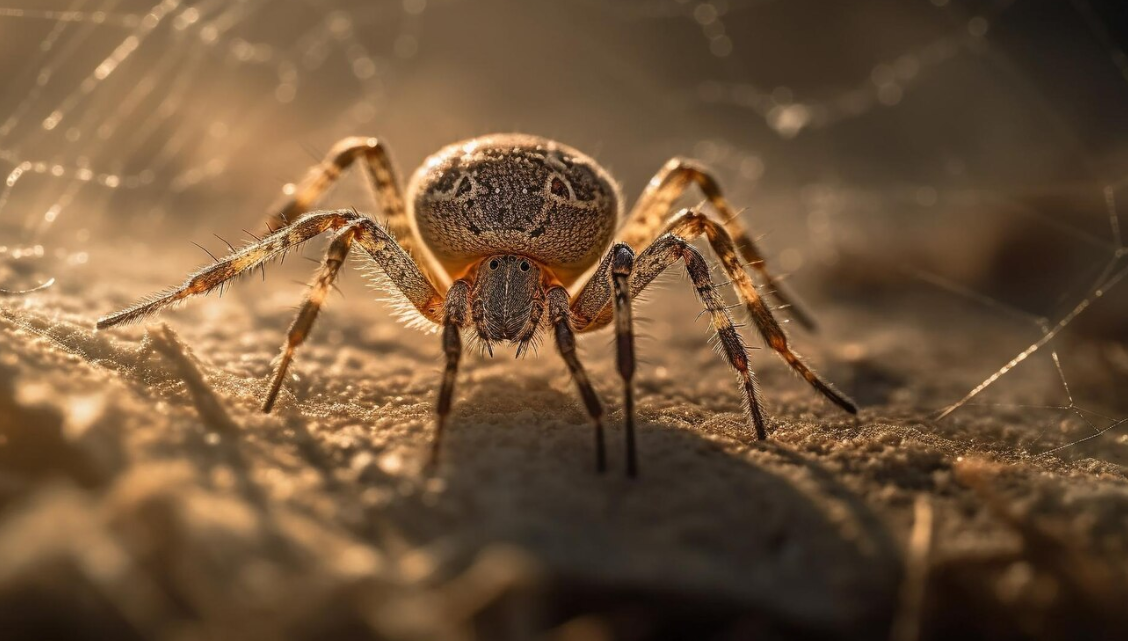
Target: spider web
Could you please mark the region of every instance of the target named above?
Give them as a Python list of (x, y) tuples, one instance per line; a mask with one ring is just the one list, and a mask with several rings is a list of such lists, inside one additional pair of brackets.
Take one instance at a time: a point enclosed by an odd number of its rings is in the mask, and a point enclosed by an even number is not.
[[(84, 209), (109, 204), (117, 191), (147, 191), (139, 200), (149, 205), (134, 214), (176, 212), (178, 202), (207, 189), (220, 177), (234, 169), (240, 155), (259, 155), (259, 163), (269, 160), (254, 150), (270, 114), (286, 108), (305, 109), (331, 79), (333, 108), (324, 128), (357, 131), (373, 119), (385, 101), (386, 84), (400, 62), (412, 58), (418, 48), (417, 27), (426, 0), (409, 0), (401, 4), (334, 3), (312, 0), (287, 5), (286, 15), (278, 13), (276, 3), (254, 0), (240, 2), (168, 0), (157, 2), (72, 0), (47, 9), (41, 1), (0, 8), (8, 33), (26, 29), (25, 48), (15, 57), (0, 107), (0, 161), (11, 165), (0, 188), (0, 220), (21, 222), (23, 242), (36, 247), (80, 199)], [(371, 50), (357, 35), (358, 29), (386, 35), (384, 50)], [(226, 103), (203, 92), (215, 92), (232, 99)], [(16, 207), (11, 201), (22, 192), (25, 197)]]
[[(1082, 189), (1103, 195), (1107, 228), (1103, 234), (1094, 233), (1051, 210), (1026, 211), (1033, 225), (1045, 226), (1066, 241), (1079, 240), (1088, 245), (1099, 272), (1083, 285), (1066, 288), (1057, 299), (1069, 306), (1057, 317), (1027, 310), (982, 293), (951, 278), (914, 266), (911, 261), (899, 267), (935, 286), (1038, 332), (1039, 337), (959, 398), (936, 412), (935, 419), (941, 422), (962, 408), (1021, 408), (1065, 415), (1087, 428), (1087, 433), (1072, 439), (1050, 439), (1049, 444), (1029, 448), (1045, 456), (1108, 435), (1128, 422), (1128, 415), (1110, 415), (1085, 403), (1083, 390), (1072, 389), (1057, 346), (1063, 333), (1105, 298), (1117, 296), (1128, 270), (1116, 195), (1128, 184), (1128, 177), (1117, 177), (1115, 165), (1094, 170), (1094, 176)], [(935, 35), (878, 60), (857, 80), (836, 80), (830, 93), (822, 86), (816, 91), (824, 95), (808, 97), (787, 84), (768, 86), (746, 80), (706, 79), (697, 86), (696, 99), (705, 105), (751, 112), (784, 141), (794, 140), (806, 133), (843, 127), (856, 120), (874, 119), (874, 111), (893, 111), (918, 87), (936, 86), (945, 67), (970, 60), (1018, 75), (1012, 52), (991, 42), (996, 28), (1006, 33), (1011, 12), (1021, 13), (1039, 3), (1004, 0), (989, 2), (930, 2), (943, 25)], [(723, 59), (732, 55), (733, 43), (725, 24), (773, 3), (747, 3), (671, 1), (620, 5), (620, 11), (637, 19), (656, 20), (685, 19), (701, 27), (710, 54)], [(1047, 354), (1065, 403), (976, 403), (982, 394), (1033, 356)], [(860, 197), (851, 185), (815, 186), (810, 209), (810, 240), (825, 261), (838, 263), (838, 246), (826, 220), (825, 201), (833, 201), (839, 217), (846, 219), (872, 205), (873, 193)], [(1066, 17), (1081, 27), (1105, 58), (1106, 69), (1128, 82), (1128, 57), (1100, 13), (1086, 0), (1068, 0)], [(910, 194), (915, 204), (929, 206), (959, 196), (928, 185)], [(697, 153), (714, 163), (732, 164), (730, 144), (699, 143)], [(1054, 112), (1049, 100), (1038, 101), (1064, 131), (1072, 124)], [(875, 200), (888, 201), (898, 198), (881, 192)], [(1017, 202), (1001, 190), (992, 197)], [(758, 159), (753, 179), (762, 174), (763, 164)], [(834, 226), (840, 231), (849, 223), (841, 222)]]
[[(870, 262), (869, 282), (911, 290), (923, 280), (983, 308), (973, 313), (952, 297), (942, 299), (959, 314), (996, 313), (1030, 341), (995, 364), (946, 372), (943, 399), (920, 408), (944, 423), (1014, 405), (987, 397), (1014, 377), (1032, 376), (1031, 360), (1052, 368), (1054, 385), (1023, 406), (1033, 412), (1064, 416), (1087, 430), (1082, 436), (1060, 426), (1033, 441), (1036, 452), (1055, 453), (1124, 433), (1125, 409), (1075, 381), (1088, 356), (1071, 359), (1074, 350), (1098, 342), (1075, 328), (1095, 314), (1121, 315), (1128, 266), (1120, 221), (1128, 186), (1122, 133), (1109, 118), (1087, 118), (1083, 98), (1063, 99), (1053, 82), (1065, 72), (1117, 108), (1128, 103), (1128, 61), (1115, 28), (1116, 5), (1085, 0), (923, 0), (908, 3), (862, 2), (836, 8), (817, 2), (638, 0), (610, 3), (522, 3), (521, 9), (453, 1), (243, 0), (8, 0), (0, 9), (6, 88), (0, 97), (0, 259), (15, 262), (60, 257), (68, 264), (85, 264), (96, 243), (130, 224), (130, 235), (164, 242), (166, 230), (189, 230), (198, 241), (211, 236), (197, 227), (238, 217), (223, 233), (252, 224), (256, 213), (338, 138), (363, 132), (387, 134), (405, 159), (417, 159), (443, 142), (495, 129), (525, 129), (583, 144), (609, 162), (632, 195), (670, 155), (689, 153), (717, 167), (737, 202), (797, 214), (772, 217), (770, 244), (776, 264), (802, 278), (830, 283), (853, 264)], [(1070, 260), (1030, 298), (1011, 294), (1018, 267), (987, 265), (996, 247), (979, 240), (1016, 220), (1054, 239)], [(1041, 159), (1034, 180), (1018, 176), (1033, 164), (1027, 137), (1045, 131), (1078, 172)], [(1065, 60), (1065, 47), (1033, 48), (1048, 16), (1093, 54)], [(956, 255), (963, 268), (928, 258), (966, 242), (981, 252)], [(1050, 198), (1031, 203), (1024, 195), (1035, 181), (1046, 180)], [(872, 275), (906, 270), (920, 278), (890, 285)], [(0, 286), (23, 291), (52, 275), (43, 270), (39, 278)], [(1018, 106), (1019, 126), (992, 130)], [(1067, 193), (1083, 205), (1055, 200)], [(967, 138), (942, 139), (956, 129)], [(995, 268), (996, 282), (981, 273)]]

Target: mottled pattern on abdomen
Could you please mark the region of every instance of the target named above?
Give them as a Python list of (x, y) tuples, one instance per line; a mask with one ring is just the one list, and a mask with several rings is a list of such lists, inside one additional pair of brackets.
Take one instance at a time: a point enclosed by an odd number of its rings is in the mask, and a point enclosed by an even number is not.
[(509, 253), (527, 256), (546, 266), (567, 285), (600, 259), (609, 247), (619, 216), (619, 194), (612, 180), (593, 160), (573, 149), (542, 138), (515, 134), (482, 137), (447, 147), (428, 159), (412, 178), (409, 190), (414, 226), (424, 243), (452, 277), (486, 256)]

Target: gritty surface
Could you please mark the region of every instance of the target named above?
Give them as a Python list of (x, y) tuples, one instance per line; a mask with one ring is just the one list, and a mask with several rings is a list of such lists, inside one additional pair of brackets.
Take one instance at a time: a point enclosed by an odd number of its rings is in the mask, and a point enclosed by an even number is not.
[[(1073, 408), (1045, 348), (944, 421), (934, 417), (1039, 338), (1038, 318), (1056, 322), (1079, 301), (1113, 254), (1125, 265), (1128, 125), (1118, 0), (1060, 2), (440, 1), (177, 2), (169, 0), (6, 1), (0, 53), (0, 288), (27, 288), (53, 275), (56, 287), (29, 297), (0, 297), (0, 640), (553, 639), (1111, 639), (1128, 630), (1128, 422), (1097, 434), (1128, 415), (1128, 276), (1053, 340), (1076, 404)], [(438, 337), (401, 328), (350, 269), (302, 350), (273, 415), (257, 412), (283, 335), (315, 266), (298, 257), (146, 325), (94, 333), (94, 320), (174, 283), (207, 259), (190, 241), (224, 252), (213, 232), (238, 244), (242, 227), (259, 234), (266, 207), (344, 136), (386, 137), (403, 177), (445, 143), (517, 128), (581, 148), (616, 176), (628, 207), (669, 157), (687, 155), (715, 169), (727, 196), (823, 325), (818, 335), (791, 331), (795, 348), (863, 407), (856, 423), (827, 404), (764, 348), (751, 355), (769, 413), (770, 442), (751, 441), (733, 374), (706, 345), (709, 325), (682, 276), (639, 303), (639, 481), (624, 479), (621, 399), (610, 333), (580, 337), (581, 354), (608, 412), (610, 473), (593, 473), (592, 431), (565, 369), (549, 343), (528, 358), (465, 356), (440, 470), (423, 473), (442, 362)], [(377, 212), (355, 169), (323, 205)], [(905, 272), (933, 275), (994, 302), (953, 295)]]
[[(668, 638), (690, 631), (695, 638), (796, 635), (817, 638), (888, 638), (891, 626), (985, 636), (1078, 634), (1098, 638), (1123, 623), (1128, 533), (1127, 445), (1113, 433), (1045, 457), (1024, 454), (1080, 439), (1077, 427), (1038, 434), (1031, 411), (1003, 410), (934, 422), (934, 410), (967, 392), (965, 379), (935, 374), (959, 363), (987, 372), (998, 363), (980, 354), (983, 337), (1006, 329), (977, 318), (974, 331), (936, 343), (903, 316), (896, 325), (876, 308), (815, 300), (824, 328), (815, 336), (792, 331), (798, 349), (865, 407), (857, 423), (822, 402), (764, 348), (753, 355), (771, 414), (771, 441), (758, 443), (749, 435), (734, 377), (710, 349), (689, 285), (677, 277), (638, 308), (645, 322), (638, 383), (641, 479), (623, 475), (620, 389), (605, 334), (588, 337), (582, 352), (608, 410), (611, 471), (594, 474), (592, 432), (562, 364), (548, 343), (528, 358), (469, 356), (460, 378), (442, 466), (434, 475), (424, 470), (440, 361), (438, 337), (403, 328), (351, 277), (319, 323), (272, 415), (257, 411), (274, 355), (301, 289), (277, 273), (241, 283), (220, 300), (200, 300), (147, 326), (94, 333), (93, 318), (180, 277), (181, 265), (172, 257), (149, 273), (102, 279), (82, 286), (76, 277), (34, 297), (4, 300), (0, 318), (0, 619), (11, 630), (123, 638), (322, 638), (331, 632), (359, 638), (530, 638)], [(1045, 389), (1034, 371), (1015, 395)]]

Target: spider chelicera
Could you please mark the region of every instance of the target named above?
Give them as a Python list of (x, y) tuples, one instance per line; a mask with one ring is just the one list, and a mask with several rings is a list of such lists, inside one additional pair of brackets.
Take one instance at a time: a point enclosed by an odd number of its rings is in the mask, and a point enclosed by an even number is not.
[[(624, 413), (628, 475), (637, 475), (632, 379), (636, 370), (630, 301), (672, 264), (682, 261), (713, 326), (726, 359), (738, 373), (750, 422), (759, 440), (768, 436), (747, 349), (712, 279), (709, 264), (689, 242), (704, 234), (766, 343), (819, 392), (846, 411), (856, 413), (855, 404), (809, 368), (789, 346), (789, 340), (744, 267), (755, 269), (765, 288), (801, 325), (813, 327), (811, 319), (766, 268), (764, 258), (706, 168), (676, 157), (657, 173), (626, 217), (621, 217), (621, 198), (614, 180), (593, 159), (566, 145), (535, 136), (502, 133), (450, 145), (428, 158), (411, 179), (404, 196), (385, 144), (374, 138), (349, 138), (338, 143), (323, 162), (313, 168), (272, 218), (283, 227), (191, 275), (185, 283), (97, 321), (100, 328), (136, 321), (189, 297), (204, 294), (327, 231), (334, 233), (324, 261), (288, 333), (262, 408), (267, 413), (273, 407), (296, 349), (305, 340), (352, 245), (358, 245), (425, 321), (440, 326), (446, 363), (438, 398), (431, 461), (437, 463), (462, 349), (462, 333), (472, 329), (489, 353), (497, 342), (515, 343), (519, 355), (544, 331), (551, 332), (595, 426), (596, 468), (606, 470), (602, 406), (577, 356), (575, 335), (615, 325), (618, 369), (624, 384)], [(363, 161), (386, 226), (352, 210), (309, 211), (345, 170), (357, 160)], [(685, 209), (669, 217), (672, 205), (691, 185), (697, 185), (712, 206), (712, 212)], [(580, 287), (577, 281), (596, 264), (595, 271)]]

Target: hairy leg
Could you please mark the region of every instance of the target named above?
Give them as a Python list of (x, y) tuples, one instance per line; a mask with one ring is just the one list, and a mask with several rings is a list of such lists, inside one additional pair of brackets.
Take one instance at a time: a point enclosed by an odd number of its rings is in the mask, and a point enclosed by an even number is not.
[(469, 316), (469, 300), (470, 284), (463, 279), (454, 282), (448, 291), (443, 311), (442, 332), (442, 344), (446, 362), (436, 408), (436, 427), (431, 450), (430, 463), (432, 467), (438, 464), (442, 438), (447, 418), (451, 411), (453, 392), (462, 350), (461, 329), (467, 325)]
[(627, 472), (629, 477), (636, 477), (638, 473), (634, 411), (633, 378), (636, 367), (630, 285), (630, 279), (634, 266), (634, 251), (624, 243), (619, 243), (612, 249), (611, 278), (614, 295), (614, 308), (617, 354), (617, 366), (624, 385), (624, 418), (627, 454)]
[(711, 171), (699, 164), (683, 158), (674, 158), (669, 161), (651, 180), (632, 209), (619, 233), (619, 239), (639, 251), (664, 231), (672, 205), (693, 185), (697, 185), (721, 218), (721, 223), (734, 239), (736, 247), (744, 261), (759, 273), (763, 283), (782, 306), (788, 307), (791, 315), (806, 328), (813, 329), (815, 325), (813, 317), (790, 290), (768, 270), (764, 256), (743, 225), (737, 212), (729, 204)]
[(233, 278), (250, 271), (282, 253), (303, 243), (330, 229), (340, 230), (329, 246), (324, 262), (290, 328), (262, 408), (264, 412), (270, 412), (276, 400), (286, 373), (296, 350), (307, 338), (326, 297), (354, 242), (361, 246), (380, 267), (394, 285), (416, 308), (427, 319), (436, 323), (443, 305), (443, 296), (434, 288), (411, 258), (400, 248), (389, 234), (373, 221), (350, 210), (312, 212), (284, 228), (195, 273), (182, 285), (157, 295), (127, 309), (100, 319), (97, 325), (99, 329), (140, 320), (184, 299), (214, 290)]
[[(629, 306), (630, 298), (639, 294), (660, 274), (679, 260), (683, 262), (700, 300), (709, 314), (721, 348), (728, 362), (739, 375), (750, 421), (758, 439), (766, 439), (766, 427), (758, 397), (754, 375), (751, 369), (748, 349), (736, 328), (718, 290), (711, 277), (708, 264), (697, 250), (685, 239), (673, 234), (664, 234), (634, 259), (633, 271), (623, 269), (624, 258), (613, 253), (606, 258), (593, 277), (607, 279), (609, 273), (615, 298), (613, 302), (606, 297), (601, 302), (596, 300), (607, 288), (585, 288), (573, 303), (572, 310), (615, 307), (617, 336), (624, 337), (623, 320), (623, 308)], [(629, 381), (627, 374), (633, 374), (633, 344), (628, 353), (620, 349), (620, 368), (629, 355), (630, 365), (623, 377)], [(595, 318), (579, 330), (587, 333), (608, 323), (600, 321), (606, 316), (598, 313)], [(629, 274), (629, 289), (623, 278)], [(620, 291), (625, 295), (622, 301)]]
[(402, 193), (395, 166), (385, 145), (378, 138), (350, 137), (342, 140), (335, 144), (322, 162), (312, 167), (303, 179), (283, 201), (271, 209), (269, 220), (274, 227), (287, 225), (312, 208), (328, 190), (355, 161), (362, 158), (372, 193), (391, 234), (395, 237), (404, 251), (418, 259)]
[(725, 229), (701, 213), (693, 211), (682, 211), (670, 224), (669, 233), (691, 239), (704, 234), (747, 308), (752, 319), (768, 345), (781, 356), (786, 363), (798, 373), (814, 388), (825, 397), (849, 413), (856, 414), (857, 410), (855, 403), (812, 370), (791, 347), (787, 335), (764, 300), (759, 295), (751, 279), (742, 268), (732, 238)]
[(606, 451), (602, 419), (603, 409), (596, 393), (577, 355), (575, 334), (572, 325), (572, 316), (569, 306), (569, 295), (563, 287), (555, 286), (548, 290), (547, 294), (549, 318), (553, 328), (558, 350), (567, 365), (580, 393), (586, 408), (595, 425), (596, 466), (597, 472), (604, 472), (606, 468)]
[(331, 287), (350, 250), (355, 231), (354, 227), (345, 227), (334, 239), (327, 251), (323, 264), (311, 285), (307, 296), (290, 327), (278, 361), (262, 411), (267, 414), (272, 410), (286, 373), (296, 350), (307, 338), (328, 294)]
[[(752, 319), (767, 343), (814, 388), (845, 411), (856, 415), (857, 411), (855, 403), (814, 372), (790, 346), (788, 337), (758, 292), (751, 279), (741, 266), (733, 241), (726, 229), (698, 211), (682, 210), (667, 226), (666, 233), (690, 240), (704, 234), (747, 308)], [(575, 298), (573, 308), (580, 331), (589, 332), (609, 324), (612, 319), (612, 306), (607, 286), (597, 281), (605, 279), (610, 267), (610, 257), (602, 262), (592, 278)], [(631, 279), (632, 294), (637, 295), (650, 281), (637, 275)]]
[(139, 321), (187, 298), (209, 293), (234, 278), (248, 272), (330, 229), (339, 229), (349, 226), (355, 229), (354, 241), (368, 253), (388, 276), (393, 284), (426, 319), (438, 323), (443, 298), (413, 259), (403, 251), (392, 237), (373, 221), (351, 210), (332, 210), (308, 213), (287, 227), (269, 235), (194, 273), (181, 285), (149, 297), (126, 309), (99, 319), (98, 329)]

